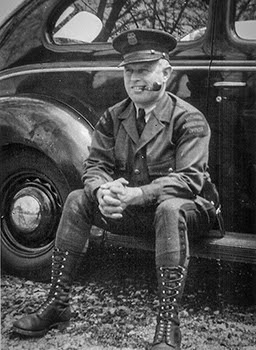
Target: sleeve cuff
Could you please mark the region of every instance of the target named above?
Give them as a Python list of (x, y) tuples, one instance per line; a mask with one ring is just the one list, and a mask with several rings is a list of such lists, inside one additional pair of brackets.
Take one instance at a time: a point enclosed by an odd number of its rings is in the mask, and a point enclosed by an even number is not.
[(141, 187), (143, 194), (143, 200), (144, 204), (151, 204), (156, 203), (160, 193), (160, 189), (158, 184), (154, 184), (152, 183), (147, 185), (141, 186)]

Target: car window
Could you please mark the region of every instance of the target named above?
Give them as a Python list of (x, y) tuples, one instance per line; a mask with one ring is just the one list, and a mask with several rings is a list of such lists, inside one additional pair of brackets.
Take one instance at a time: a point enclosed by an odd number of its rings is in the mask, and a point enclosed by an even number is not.
[[(57, 44), (75, 44), (93, 42), (111, 42), (113, 38), (123, 30), (138, 28), (152, 28), (166, 31), (174, 35), (178, 39), (183, 38), (183, 40), (196, 40), (204, 34), (208, 19), (208, 4), (209, 0), (192, 0), (188, 1), (178, 0), (103, 0), (97, 0), (93, 1), (87, 0), (76, 0), (61, 12), (53, 27), (52, 34), (53, 41)], [(90, 17), (89, 13), (95, 17)]]
[[(100, 32), (102, 28), (102, 23), (98, 17), (93, 14), (89, 12), (85, 11), (76, 12), (72, 7), (66, 8), (66, 10), (58, 20), (55, 27), (54, 34), (54, 38), (55, 42), (62, 43), (81, 43), (92, 42), (97, 36)], [(84, 25), (82, 24), (87, 23)]]
[(254, 0), (237, 0), (236, 2), (235, 23), (235, 29), (236, 33), (240, 38), (250, 40), (256, 40), (256, 1)]

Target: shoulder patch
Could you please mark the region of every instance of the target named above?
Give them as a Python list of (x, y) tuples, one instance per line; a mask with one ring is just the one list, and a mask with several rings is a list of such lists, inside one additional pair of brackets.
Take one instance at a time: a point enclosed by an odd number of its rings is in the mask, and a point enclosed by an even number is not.
[(208, 134), (209, 130), (208, 125), (204, 117), (200, 115), (196, 114), (198, 115), (192, 115), (188, 118), (185, 118), (182, 128), (187, 134), (197, 136), (205, 136)]

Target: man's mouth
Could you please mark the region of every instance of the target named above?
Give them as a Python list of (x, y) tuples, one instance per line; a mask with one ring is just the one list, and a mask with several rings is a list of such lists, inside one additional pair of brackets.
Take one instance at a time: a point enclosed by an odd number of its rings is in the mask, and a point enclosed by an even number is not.
[(143, 85), (139, 86), (132, 86), (132, 89), (135, 91), (145, 91), (146, 85)]

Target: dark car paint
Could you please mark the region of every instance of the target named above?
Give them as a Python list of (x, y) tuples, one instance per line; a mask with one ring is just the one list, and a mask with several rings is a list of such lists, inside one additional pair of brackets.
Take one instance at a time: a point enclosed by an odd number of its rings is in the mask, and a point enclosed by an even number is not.
[[(223, 212), (226, 226), (229, 230), (256, 233), (256, 198), (255, 194), (256, 176), (255, 168), (256, 156), (256, 42), (239, 38), (235, 33), (233, 26), (233, 17), (231, 1), (218, 1), (216, 8), (216, 13), (226, 13), (224, 20), (220, 20), (215, 24), (213, 53), (209, 81), (209, 96), (208, 119), (212, 125), (212, 144), (210, 156), (211, 164), (215, 164), (215, 177), (219, 177), (218, 184), (223, 204)], [(218, 119), (218, 131), (214, 126), (217, 117)]]
[[(29, 147), (35, 147), (54, 161), (59, 167), (67, 179), (73, 179), (70, 182), (70, 189), (80, 187), (81, 183), (79, 174), (81, 174), (84, 157), (88, 155), (89, 151), (92, 129), (89, 123), (84, 122), (82, 129), (80, 125), (81, 116), (57, 101), (53, 101), (48, 98), (44, 98), (35, 96), (17, 95), (11, 99), (7, 97), (0, 97), (1, 113), (1, 125), (2, 137), (1, 141), (3, 145), (12, 144), (17, 144)], [(80, 152), (81, 146), (83, 147), (83, 153)]]

